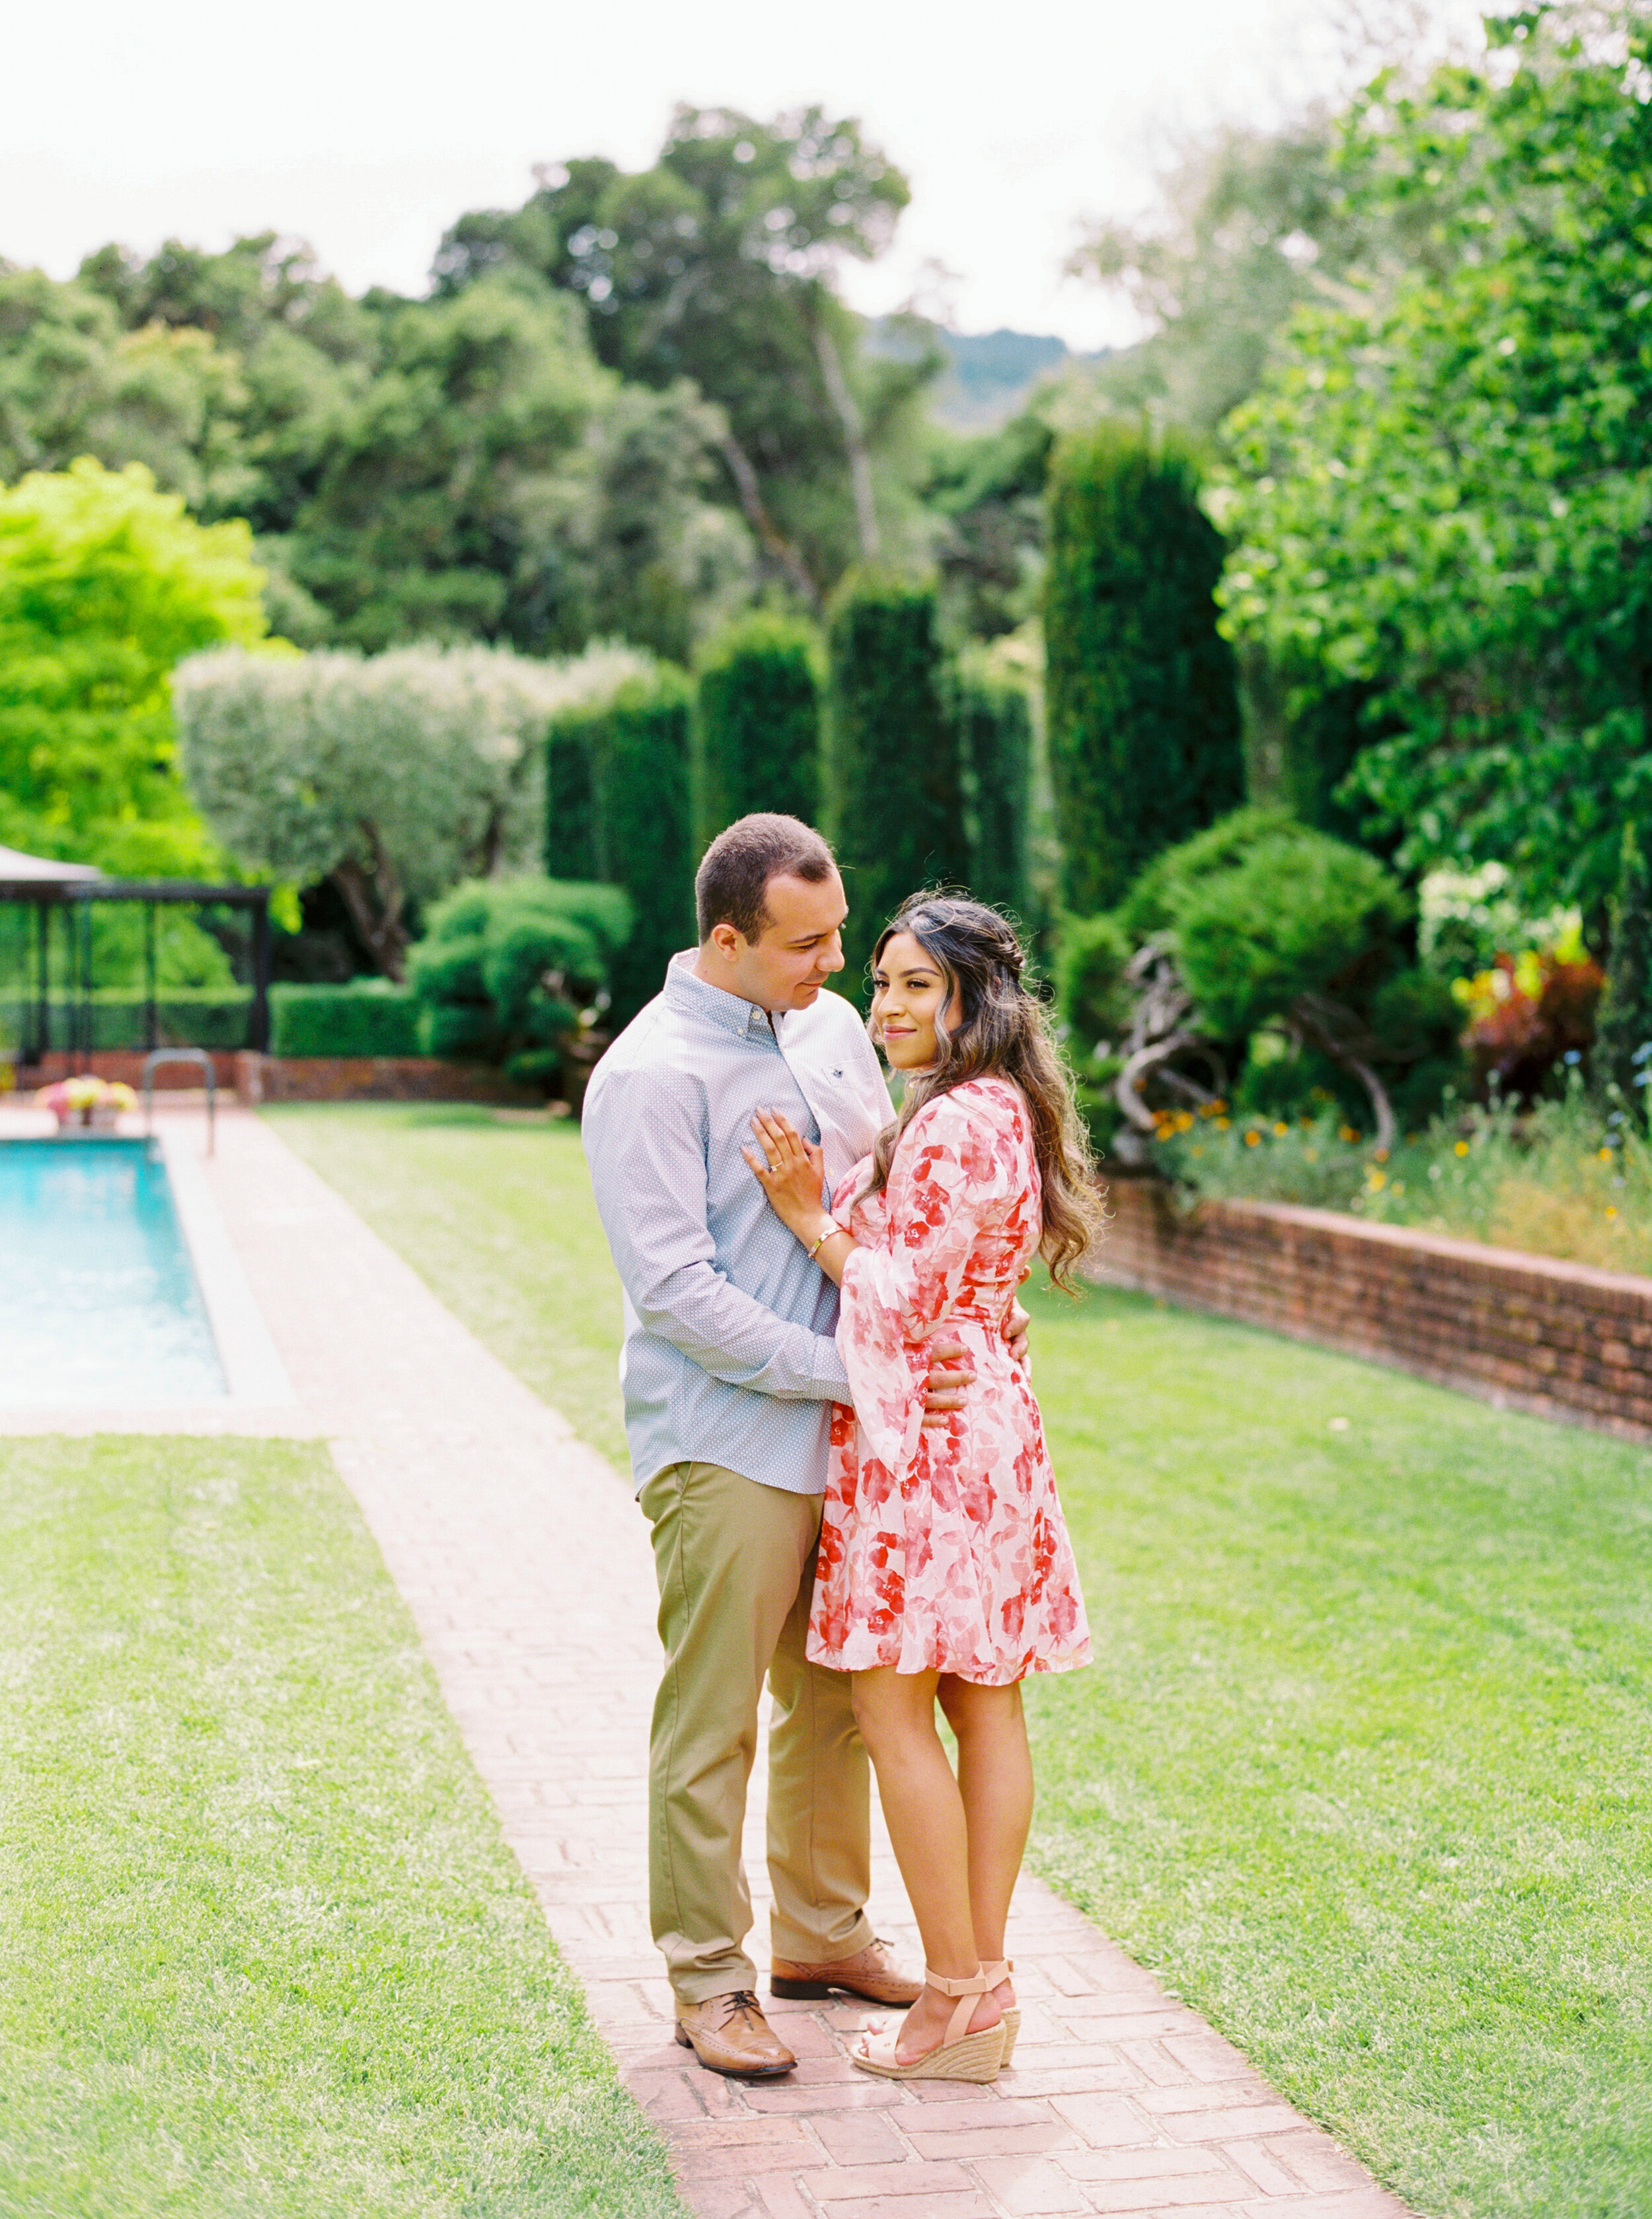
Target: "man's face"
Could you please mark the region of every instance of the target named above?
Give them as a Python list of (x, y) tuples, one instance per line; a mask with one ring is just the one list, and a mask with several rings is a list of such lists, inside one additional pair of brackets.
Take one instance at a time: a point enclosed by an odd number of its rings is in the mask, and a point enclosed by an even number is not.
[(729, 989), (773, 1013), (805, 1009), (816, 1001), (828, 977), (844, 967), (840, 931), (848, 911), (841, 878), (835, 869), (818, 884), (785, 874), (769, 879), (764, 900), (768, 919), (754, 942), (729, 926), (716, 927), (712, 937), (729, 967)]

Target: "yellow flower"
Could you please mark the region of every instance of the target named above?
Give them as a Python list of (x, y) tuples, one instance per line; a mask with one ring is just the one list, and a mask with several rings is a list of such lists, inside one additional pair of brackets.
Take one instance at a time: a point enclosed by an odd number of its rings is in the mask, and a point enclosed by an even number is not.
[(1231, 1128), (1231, 1120), (1224, 1116), (1219, 1117), (1216, 1121), (1216, 1130), (1226, 1132)]
[(1460, 1158), (1466, 1158), (1470, 1152), (1469, 1143), (1466, 1141), (1460, 1139), (1455, 1145), (1454, 1153)]
[(1605, 1213), (1607, 1219), (1611, 1220), (1618, 1218), (1618, 1213), (1615, 1206), (1607, 1205)]
[(1343, 1141), (1351, 1145), (1357, 1141), (1359, 1135), (1356, 1129), (1345, 1124), (1339, 1128), (1338, 1135)]
[(1244, 1135), (1245, 1144), (1248, 1147), (1254, 1147), (1259, 1144), (1261, 1134), (1253, 1128), (1246, 1130)]
[(1373, 1191), (1380, 1190), (1387, 1183), (1387, 1174), (1374, 1165), (1367, 1171), (1367, 1184), (1369, 1190)]
[(1374, 1153), (1376, 1161), (1380, 1164), (1388, 1161), (1389, 1151), (1386, 1148), (1379, 1147)]
[(1273, 1129), (1276, 1135), (1281, 1137), (1287, 1136), (1291, 1129), (1287, 1122), (1281, 1121), (1275, 1123)]
[(1598, 1152), (1598, 1159), (1605, 1164), (1612, 1161), (1613, 1153), (1610, 1147), (1602, 1146)]

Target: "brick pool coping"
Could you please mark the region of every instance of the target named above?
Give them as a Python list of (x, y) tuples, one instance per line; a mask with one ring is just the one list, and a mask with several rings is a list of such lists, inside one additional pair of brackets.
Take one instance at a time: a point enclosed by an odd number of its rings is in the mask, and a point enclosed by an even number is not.
[[(801, 2060), (796, 2077), (768, 2086), (729, 2082), (700, 2071), (670, 2039), (670, 1998), (646, 1929), (644, 1753), (658, 1657), (651, 1553), (627, 1482), (450, 1316), (420, 1279), (254, 1116), (222, 1113), (216, 1157), (196, 1160), (298, 1401), (290, 1411), (65, 1413), (56, 1430), (303, 1432), (326, 1438), (417, 1624), (452, 1712), (512, 1846), (628, 2082), (667, 2139), (686, 2203), (706, 2219), (1035, 2219), (1046, 2214), (1105, 2212), (1178, 2219), (1406, 2219), (1405, 2208), (1254, 2073), (1242, 2056), (1068, 1905), (1030, 1877), (1018, 1889), (1010, 1936), (1026, 2016), (1016, 2069), (991, 2088), (871, 2082), (848, 2065), (845, 2042), (868, 2014), (843, 2005), (777, 2005), (773, 2015)], [(879, 1928), (916, 1959), (916, 1938), (880, 1827), (871, 1908)], [(745, 1845), (761, 1939), (767, 1916), (760, 1752)], [(171, 1152), (201, 1148), (199, 1113), (157, 1112)], [(42, 1427), (0, 1412), (0, 1433)]]

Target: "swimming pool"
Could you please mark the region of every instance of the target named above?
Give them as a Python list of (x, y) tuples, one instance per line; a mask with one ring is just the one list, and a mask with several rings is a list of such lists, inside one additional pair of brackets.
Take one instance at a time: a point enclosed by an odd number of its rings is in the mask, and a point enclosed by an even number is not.
[(159, 1148), (148, 1141), (89, 1137), (0, 1141), (0, 1406), (131, 1405), (212, 1402), (227, 1394), (225, 1375), (181, 1229)]

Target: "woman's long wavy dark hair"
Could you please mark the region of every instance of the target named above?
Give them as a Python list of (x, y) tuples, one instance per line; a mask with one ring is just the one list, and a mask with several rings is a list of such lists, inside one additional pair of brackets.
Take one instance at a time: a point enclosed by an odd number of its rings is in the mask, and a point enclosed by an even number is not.
[(961, 1023), (951, 1032), (937, 1016), (938, 1059), (934, 1067), (909, 1083), (899, 1116), (878, 1138), (866, 1195), (883, 1190), (896, 1147), (921, 1108), (969, 1080), (994, 1075), (1018, 1086), (1028, 1105), (1042, 1193), (1042, 1254), (1057, 1284), (1074, 1293), (1073, 1273), (1101, 1226), (1102, 1211), (1087, 1138), (1075, 1108), (1070, 1080), (1041, 1004), (1021, 982), (1025, 957), (1015, 929), (999, 912), (966, 897), (938, 893), (914, 896), (889, 923), (875, 945), (874, 967), (894, 935), (905, 932), (916, 938), (941, 971), (946, 986), (943, 1016), (956, 992), (961, 1000)]

